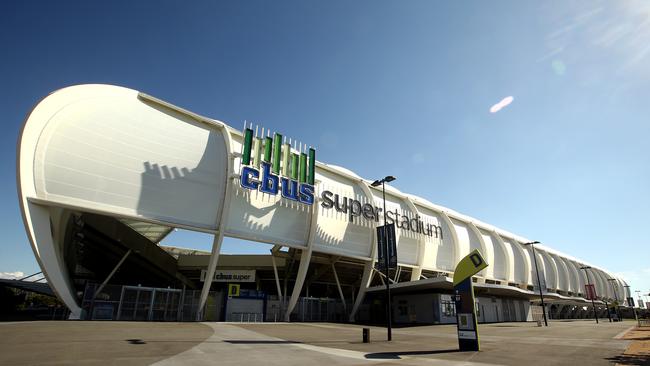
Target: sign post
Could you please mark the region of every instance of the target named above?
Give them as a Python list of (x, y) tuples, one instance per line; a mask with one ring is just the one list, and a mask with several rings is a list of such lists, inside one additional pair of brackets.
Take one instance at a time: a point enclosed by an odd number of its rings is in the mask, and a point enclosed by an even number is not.
[(456, 267), (453, 278), (457, 321), (458, 339), (460, 351), (478, 351), (480, 350), (475, 301), (473, 289), (472, 276), (488, 266), (478, 250), (474, 250), (460, 261)]
[(380, 268), (383, 268), (386, 279), (386, 310), (387, 332), (387, 340), (392, 341), (391, 297), (390, 292), (390, 268), (397, 266), (397, 256), (395, 234), (395, 228), (394, 224), (385, 224), (377, 228), (378, 260)]
[(397, 256), (395, 228), (395, 224), (386, 224), (388, 225), (383, 225), (376, 228), (378, 241), (377, 243), (378, 247), (378, 265), (380, 269), (385, 269), (385, 262), (386, 248), (388, 248), (388, 265), (389, 269), (397, 267)]

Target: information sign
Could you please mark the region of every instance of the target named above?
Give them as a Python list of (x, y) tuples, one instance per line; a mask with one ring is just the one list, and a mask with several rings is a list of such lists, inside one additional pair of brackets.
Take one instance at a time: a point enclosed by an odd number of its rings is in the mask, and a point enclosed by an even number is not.
[(460, 261), (456, 267), (453, 278), (454, 291), (455, 293), (454, 297), (456, 309), (458, 338), (460, 351), (478, 351), (480, 348), (478, 332), (477, 315), (476, 311), (472, 280), (472, 276), (488, 266), (478, 250), (475, 250)]

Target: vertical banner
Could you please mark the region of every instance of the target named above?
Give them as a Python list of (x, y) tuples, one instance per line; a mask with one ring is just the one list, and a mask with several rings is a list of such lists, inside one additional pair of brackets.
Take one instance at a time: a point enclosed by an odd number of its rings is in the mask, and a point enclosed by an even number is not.
[(459, 262), (454, 272), (453, 280), (455, 299), (457, 322), (458, 339), (460, 351), (480, 351), (477, 316), (473, 289), (472, 276), (488, 266), (478, 250), (474, 250)]
[(634, 308), (635, 306), (635, 302), (633, 297), (628, 297), (627, 300), (628, 306)]
[(587, 284), (586, 283), (585, 288), (586, 299), (591, 300), (596, 300), (595, 284)]
[[(376, 228), (377, 232), (378, 258), (378, 267), (382, 270), (385, 266), (385, 261), (386, 241), (388, 241), (388, 249), (389, 269), (397, 267), (397, 255), (396, 242), (395, 227), (394, 223), (386, 225), (380, 226)], [(386, 229), (384, 232), (384, 226)], [(386, 238), (384, 235), (385, 232)]]

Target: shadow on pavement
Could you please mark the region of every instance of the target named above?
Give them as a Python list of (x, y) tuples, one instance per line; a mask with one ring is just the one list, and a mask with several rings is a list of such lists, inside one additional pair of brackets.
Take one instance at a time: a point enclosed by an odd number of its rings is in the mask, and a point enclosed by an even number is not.
[(284, 340), (224, 340), (224, 342), (234, 344), (298, 344), (303, 342), (290, 341)]
[(131, 344), (146, 344), (146, 342), (141, 339), (127, 339), (126, 341), (130, 343)]
[(431, 355), (435, 354), (448, 353), (461, 352), (457, 349), (448, 349), (446, 350), (438, 350), (416, 351), (394, 352), (388, 352), (370, 353), (365, 355), (365, 358), (370, 359), (401, 359), (400, 355), (401, 356)]
[(650, 365), (650, 356), (626, 355), (621, 355), (616, 357), (606, 358), (607, 360), (618, 365), (637, 365), (641, 366)]

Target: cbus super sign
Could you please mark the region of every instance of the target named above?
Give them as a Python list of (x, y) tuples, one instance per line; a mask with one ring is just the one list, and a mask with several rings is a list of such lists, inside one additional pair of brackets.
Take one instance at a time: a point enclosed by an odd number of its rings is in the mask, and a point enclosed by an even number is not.
[(315, 152), (314, 148), (310, 148), (307, 154), (303, 153), (297, 154), (292, 152), (290, 144), (282, 142), (282, 134), (275, 133), (273, 138), (267, 136), (263, 139), (253, 137), (253, 129), (247, 128), (244, 132), (244, 141), (242, 155), (242, 165), (240, 183), (242, 187), (253, 190), (258, 190), (264, 193), (275, 195), (281, 193), (282, 197), (309, 205), (314, 204)]

